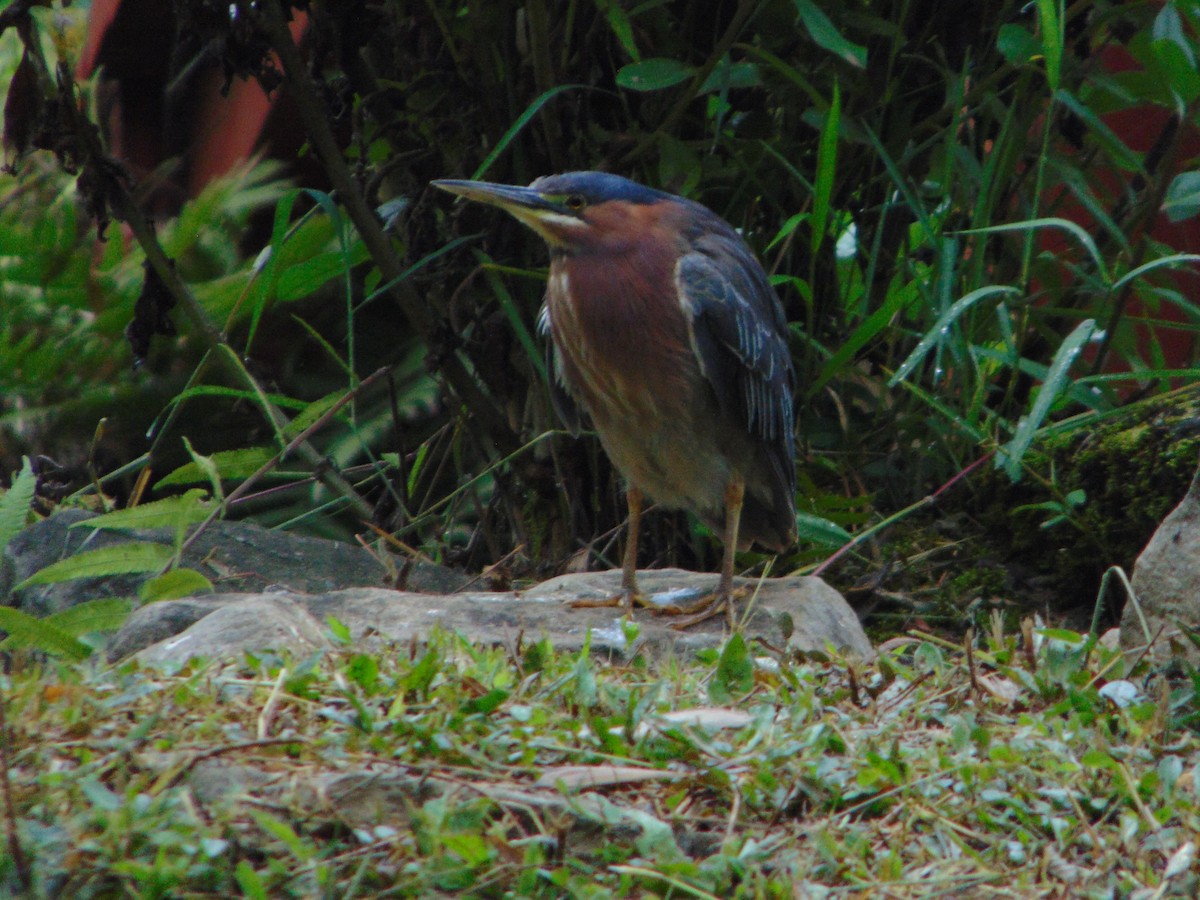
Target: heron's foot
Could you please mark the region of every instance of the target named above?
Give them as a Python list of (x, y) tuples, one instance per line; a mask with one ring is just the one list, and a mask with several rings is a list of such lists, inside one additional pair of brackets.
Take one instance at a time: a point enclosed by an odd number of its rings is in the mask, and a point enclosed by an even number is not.
[(644, 595), (635, 589), (624, 589), (618, 594), (609, 598), (597, 599), (583, 599), (572, 601), (567, 605), (572, 608), (623, 608), (631, 615), (635, 608), (652, 608), (656, 605)]
[(686, 606), (672, 605), (655, 606), (656, 613), (677, 617), (669, 624), (672, 629), (683, 630), (724, 613), (731, 631), (735, 624), (734, 615), (735, 603), (749, 594), (749, 589), (743, 587), (724, 592), (718, 591), (703, 597), (695, 603)]

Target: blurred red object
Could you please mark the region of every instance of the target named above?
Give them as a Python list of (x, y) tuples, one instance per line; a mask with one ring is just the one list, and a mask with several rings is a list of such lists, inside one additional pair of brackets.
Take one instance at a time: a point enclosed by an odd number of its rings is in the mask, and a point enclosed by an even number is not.
[[(1200, 153), (1200, 131), (1191, 122), (1183, 123), (1175, 133), (1171, 112), (1161, 106), (1145, 105), (1111, 112), (1100, 117), (1116, 136), (1135, 153), (1147, 154), (1160, 143), (1156, 171), (1165, 174), (1167, 184)], [(1194, 332), (1183, 327), (1189, 319), (1177, 304), (1164, 301), (1148, 303), (1134, 294), (1127, 299), (1122, 320), (1149, 319), (1158, 321), (1135, 324), (1138, 352), (1152, 366), (1151, 341), (1157, 341), (1163, 354), (1162, 366), (1177, 370), (1195, 365), (1198, 344)], [(1173, 223), (1159, 208), (1129, 222), (1134, 226), (1125, 231), (1130, 244), (1136, 248), (1145, 235), (1179, 253), (1200, 253), (1200, 216)], [(1057, 184), (1046, 191), (1045, 214), (1065, 217), (1081, 225), (1100, 241), (1105, 232), (1065, 185)], [(1113, 208), (1129, 193), (1131, 174), (1097, 166), (1088, 173), (1101, 187), (1097, 194)], [(1162, 270), (1153, 277), (1168, 277), (1182, 297), (1193, 303), (1200, 297), (1200, 269), (1195, 264)], [(1075, 239), (1059, 229), (1043, 229), (1038, 245), (1044, 250), (1061, 256), (1078, 256), (1081, 250)], [(1110, 45), (1101, 51), (1102, 64), (1112, 74), (1139, 68), (1139, 64), (1123, 47)], [(1122, 371), (1129, 369), (1120, 353), (1108, 353), (1101, 367), (1105, 372)], [(1102, 311), (1096, 325), (1108, 328), (1111, 309)], [(1153, 259), (1149, 255), (1132, 261), (1130, 268)], [(1084, 357), (1095, 360), (1096, 346), (1089, 346)], [(1136, 389), (1132, 384), (1120, 393), (1127, 394)], [(1121, 299), (1118, 293), (1109, 298), (1114, 304)], [(1110, 247), (1105, 255), (1111, 259), (1115, 251)]]
[[(98, 109), (113, 153), (127, 165), (141, 184), (154, 177), (146, 202), (150, 213), (173, 214), (185, 199), (196, 196), (206, 184), (258, 152), (293, 164), (304, 137), (282, 87), (268, 96), (257, 81), (235, 78), (223, 96), (224, 75), (216, 60), (194, 61), (181, 58), (173, 4), (155, 0), (94, 0), (89, 13), (85, 45), (75, 72), (80, 79), (89, 79), (99, 70)], [(297, 11), (289, 29), (299, 44), (307, 25), (307, 15)]]

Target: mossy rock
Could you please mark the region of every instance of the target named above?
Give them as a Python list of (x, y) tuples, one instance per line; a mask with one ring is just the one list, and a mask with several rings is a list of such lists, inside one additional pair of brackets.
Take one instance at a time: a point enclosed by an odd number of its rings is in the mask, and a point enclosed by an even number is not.
[[(1029, 565), (1039, 573), (1051, 576), (1065, 607), (1094, 602), (1103, 572), (1113, 565), (1128, 570), (1162, 520), (1185, 494), (1200, 456), (1200, 385), (1191, 385), (1151, 399), (1134, 403), (1106, 420), (1053, 434), (1035, 446), (1026, 460), (1047, 482), (1041, 485), (1027, 473), (1020, 483), (1012, 484), (1002, 472), (994, 470), (979, 482), (976, 511), (999, 544), (1007, 544), (1004, 558)], [(1055, 515), (1050, 509), (1028, 507), (1062, 498), (1076, 489), (1084, 491), (1087, 501), (1066, 519), (1048, 528), (1042, 526)]]

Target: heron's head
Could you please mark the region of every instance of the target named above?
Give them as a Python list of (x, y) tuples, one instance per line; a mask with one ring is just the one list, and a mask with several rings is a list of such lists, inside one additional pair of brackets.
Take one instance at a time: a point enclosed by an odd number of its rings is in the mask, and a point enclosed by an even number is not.
[(569, 253), (637, 240), (643, 223), (658, 217), (653, 211), (663, 204), (685, 203), (673, 195), (646, 187), (623, 177), (603, 172), (584, 171), (541, 177), (526, 187), (467, 180), (440, 180), (432, 182), (434, 186), (465, 198), (499, 207), (535, 231), (552, 247)]

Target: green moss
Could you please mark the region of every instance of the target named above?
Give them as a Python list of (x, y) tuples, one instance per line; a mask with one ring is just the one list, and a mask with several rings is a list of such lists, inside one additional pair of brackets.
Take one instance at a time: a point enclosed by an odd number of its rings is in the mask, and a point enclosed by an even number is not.
[[(1158, 524), (1185, 494), (1200, 455), (1200, 387), (1191, 386), (1132, 405), (1108, 420), (1055, 434), (1040, 444), (1027, 460), (1042, 482), (1028, 475), (1014, 486), (998, 472), (984, 478), (979, 500), (982, 520), (997, 536), (1001, 552), (1051, 579), (1065, 604), (1092, 602), (1104, 570), (1117, 565), (1129, 571)], [(1086, 502), (1053, 528), (1040, 527), (1054, 515), (1046, 509), (1027, 509), (1030, 505), (1063, 501), (1067, 494), (1080, 489), (1086, 494)]]
[(963, 570), (951, 579), (945, 589), (949, 598), (961, 600), (976, 597), (986, 597), (1003, 595), (1007, 588), (1007, 578), (1003, 569), (996, 565), (981, 564)]

